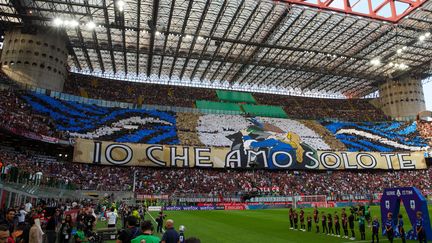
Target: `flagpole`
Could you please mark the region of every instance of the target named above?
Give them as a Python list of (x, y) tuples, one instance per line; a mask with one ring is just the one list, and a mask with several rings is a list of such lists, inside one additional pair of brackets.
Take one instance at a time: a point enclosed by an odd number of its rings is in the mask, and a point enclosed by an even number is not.
[(137, 172), (139, 172), (135, 170), (134, 172), (133, 187), (133, 193), (135, 193), (136, 187), (136, 182)]

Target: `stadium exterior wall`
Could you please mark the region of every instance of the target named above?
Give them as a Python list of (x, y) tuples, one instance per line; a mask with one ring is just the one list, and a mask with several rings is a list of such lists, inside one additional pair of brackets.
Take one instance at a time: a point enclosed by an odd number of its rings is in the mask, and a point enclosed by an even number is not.
[(30, 85), (56, 91), (62, 91), (65, 79), (67, 75), (67, 69), (66, 69), (68, 53), (66, 46), (66, 41), (63, 35), (58, 31), (45, 27), (38, 27), (33, 29), (15, 28), (6, 32), (1, 60), (1, 66), (3, 71), (13, 80), (22, 85)]
[(392, 80), (380, 85), (379, 88), (379, 104), (384, 113), (389, 116), (397, 120), (415, 120), (418, 113), (426, 109), (423, 91), (422, 80), (411, 77), (407, 77), (397, 81)]

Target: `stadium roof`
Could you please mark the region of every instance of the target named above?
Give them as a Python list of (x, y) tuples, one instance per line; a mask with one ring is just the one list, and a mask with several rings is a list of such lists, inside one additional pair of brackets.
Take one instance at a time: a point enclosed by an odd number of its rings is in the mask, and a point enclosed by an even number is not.
[(344, 95), (350, 97), (361, 97), (376, 91), (379, 82), (406, 74), (417, 75), (422, 78), (431, 77), (432, 43), (432, 1), (424, 0), (288, 0), (284, 1), (254, 0), (60, 0), (0, 0), (0, 20), (4, 25), (28, 23), (54, 26), (64, 29), (69, 38), (70, 55), (69, 64), (73, 71), (108, 77), (144, 82), (154, 82), (198, 86), (230, 88), (241, 90), (272, 92), (296, 91), (302, 93), (324, 93)]

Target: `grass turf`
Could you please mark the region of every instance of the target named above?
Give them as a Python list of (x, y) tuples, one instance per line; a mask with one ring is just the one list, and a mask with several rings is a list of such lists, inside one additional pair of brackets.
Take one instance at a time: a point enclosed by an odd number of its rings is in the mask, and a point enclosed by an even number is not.
[[(306, 232), (289, 230), (288, 209), (268, 209), (266, 210), (228, 211), (166, 211), (167, 218), (174, 219), (177, 230), (180, 225), (184, 225), (186, 228), (185, 234), (186, 238), (194, 236), (200, 239), (204, 243), (237, 243), (262, 241), (276, 243), (309, 243), (331, 243), (354, 242), (371, 242), (371, 228), (366, 227), (366, 241), (360, 241), (360, 236), (357, 221), (355, 226), (356, 240), (352, 241), (348, 239), (340, 238), (333, 236), (328, 236), (321, 233), (315, 233), (315, 224), (312, 225), (312, 232)], [(401, 206), (401, 213), (404, 215), (405, 229), (407, 232), (411, 227), (405, 211)], [(319, 209), (321, 217), (321, 212), (332, 213), (338, 212), (340, 217), (341, 208), (332, 208), (326, 209)], [(376, 216), (380, 219), (380, 211), (379, 207), (371, 207), (372, 218)], [(305, 215), (312, 214), (313, 209), (305, 209)], [(103, 222), (99, 222), (97, 227), (106, 227)], [(385, 237), (380, 236), (380, 241), (387, 241)], [(158, 212), (152, 212), (151, 214), (154, 218)], [(432, 207), (429, 207), (429, 212), (431, 215)], [(147, 213), (146, 219), (151, 219)], [(394, 242), (401, 242), (397, 238)]]

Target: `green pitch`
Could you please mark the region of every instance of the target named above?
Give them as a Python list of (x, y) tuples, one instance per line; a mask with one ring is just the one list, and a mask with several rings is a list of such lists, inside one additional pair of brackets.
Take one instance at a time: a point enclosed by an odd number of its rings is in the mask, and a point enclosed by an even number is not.
[[(183, 224), (186, 228), (185, 234), (186, 238), (194, 236), (200, 239), (204, 243), (234, 243), (255, 242), (284, 243), (282, 242), (295, 243), (327, 243), (360, 242), (371, 242), (371, 228), (366, 227), (366, 241), (360, 241), (360, 236), (357, 221), (355, 228), (356, 240), (352, 240), (325, 235), (321, 233), (315, 233), (315, 224), (312, 225), (312, 232), (306, 232), (289, 230), (288, 209), (268, 209), (266, 210), (223, 211), (165, 211), (167, 218), (174, 220), (176, 229)], [(320, 217), (322, 212), (334, 214), (336, 211), (340, 217), (341, 208), (332, 208), (328, 209), (319, 209)], [(407, 232), (411, 227), (405, 211), (401, 206), (401, 212), (404, 216), (405, 228)], [(376, 216), (380, 221), (380, 211), (379, 207), (371, 207), (372, 218)], [(305, 209), (305, 215), (312, 215), (313, 209)], [(388, 242), (386, 238), (380, 236), (380, 241)], [(156, 218), (157, 212), (152, 212), (151, 215)], [(432, 207), (429, 207), (430, 215), (432, 211)], [(147, 213), (146, 218), (152, 220)], [(396, 239), (395, 242), (400, 242), (400, 239)]]

